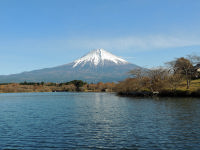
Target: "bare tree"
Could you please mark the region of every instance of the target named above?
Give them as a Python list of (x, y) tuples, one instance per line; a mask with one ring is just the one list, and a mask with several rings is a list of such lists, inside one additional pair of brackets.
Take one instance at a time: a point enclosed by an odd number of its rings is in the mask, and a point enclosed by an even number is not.
[(165, 69), (160, 67), (161, 68), (153, 69), (152, 69), (148, 71), (148, 75), (147, 75), (149, 79), (149, 83), (151, 91), (153, 92), (163, 90), (161, 89), (166, 88), (166, 86), (167, 82), (166, 82), (169, 76), (168, 70)]
[(200, 69), (200, 56), (196, 55), (187, 55), (187, 57), (193, 65), (194, 67), (192, 71), (193, 71), (192, 76), (193, 79), (199, 78), (200, 76), (199, 67)]
[(175, 91), (180, 84), (183, 80), (183, 79), (180, 74), (172, 74), (170, 73), (169, 77), (167, 82), (168, 82), (169, 87), (174, 91)]
[(136, 69), (132, 70), (128, 73), (130, 74), (135, 78), (139, 79), (143, 79), (141, 78), (143, 77), (147, 74), (146, 70), (142, 69)]
[(195, 65), (200, 64), (200, 56), (196, 55), (192, 54), (194, 55), (187, 55), (187, 59), (195, 66)]

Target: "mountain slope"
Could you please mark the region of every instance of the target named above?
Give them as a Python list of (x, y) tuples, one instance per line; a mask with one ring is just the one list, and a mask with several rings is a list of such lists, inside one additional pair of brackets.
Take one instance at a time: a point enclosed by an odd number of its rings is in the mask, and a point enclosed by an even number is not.
[(121, 58), (118, 57), (102, 49), (98, 49), (90, 52), (84, 56), (79, 59), (78, 59), (71, 63), (64, 65), (51, 68), (36, 70), (28, 72), (22, 72), (24, 73), (10, 75), (0, 76), (0, 83), (17, 82), (22, 82), (26, 81), (31, 82), (42, 82), (40, 81), (49, 82), (65, 82), (77, 79), (79, 80), (83, 80), (89, 82), (115, 82), (122, 80), (129, 76), (127, 72), (133, 69), (142, 67), (129, 63)]

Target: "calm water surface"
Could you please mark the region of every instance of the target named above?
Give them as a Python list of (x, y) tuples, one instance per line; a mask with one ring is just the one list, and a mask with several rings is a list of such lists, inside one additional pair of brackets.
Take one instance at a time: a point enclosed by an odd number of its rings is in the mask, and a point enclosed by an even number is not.
[(185, 149), (189, 150), (193, 149), (200, 150), (200, 99), (190, 98), (178, 98), (174, 99), (170, 98), (157, 99), (139, 98), (130, 98), (120, 97), (107, 93), (23, 93), (19, 94), (0, 94), (0, 149), (43, 149), (41, 150), (50, 149)]

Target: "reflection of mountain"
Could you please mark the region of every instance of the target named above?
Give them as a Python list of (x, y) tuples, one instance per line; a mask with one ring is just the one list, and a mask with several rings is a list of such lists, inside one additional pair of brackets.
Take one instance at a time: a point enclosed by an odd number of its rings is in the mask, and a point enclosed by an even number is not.
[(89, 82), (100, 82), (98, 81), (107, 82), (112, 82), (119, 81), (124, 79), (128, 76), (127, 72), (131, 70), (137, 68), (141, 68), (138, 66), (130, 63), (106, 51), (102, 49), (98, 49), (92, 51), (86, 55), (75, 61), (71, 63), (64, 65), (51, 68), (36, 70), (28, 72), (25, 72), (18, 74), (0, 76), (0, 81), (1, 83), (12, 82), (21, 82), (25, 81), (32, 82), (42, 82), (40, 81), (49, 82), (64, 82), (73, 80), (77, 79), (79, 80), (83, 80)]

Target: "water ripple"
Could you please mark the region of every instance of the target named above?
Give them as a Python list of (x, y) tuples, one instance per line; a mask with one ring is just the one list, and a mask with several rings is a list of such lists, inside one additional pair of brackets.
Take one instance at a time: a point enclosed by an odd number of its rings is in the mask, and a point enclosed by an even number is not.
[(141, 149), (200, 149), (200, 99), (182, 98), (170, 99), (168, 98), (156, 100), (152, 99), (137, 99), (117, 97), (113, 94), (105, 93), (19, 93), (15, 94), (0, 94), (0, 149), (21, 149), (27, 150), (31, 149), (35, 150), (45, 149), (43, 150), (54, 149), (120, 149), (124, 150)]

